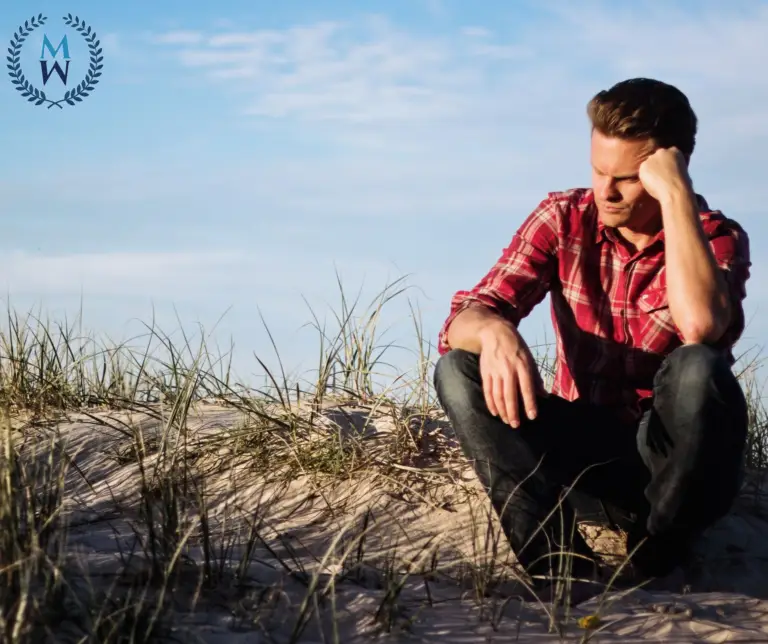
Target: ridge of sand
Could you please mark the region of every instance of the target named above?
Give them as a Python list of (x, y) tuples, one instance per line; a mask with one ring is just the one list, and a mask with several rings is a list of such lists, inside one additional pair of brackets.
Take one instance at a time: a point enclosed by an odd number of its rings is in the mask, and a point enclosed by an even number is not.
[[(334, 642), (334, 628), (340, 642), (368, 641), (373, 634), (383, 642), (408, 641), (460, 643), (579, 640), (586, 634), (576, 620), (599, 611), (601, 623), (590, 642), (768, 642), (768, 501), (761, 478), (751, 473), (731, 513), (710, 529), (697, 545), (696, 563), (677, 592), (615, 591), (575, 607), (554, 633), (547, 607), (514, 597), (521, 589), (510, 577), (515, 563), (483, 492), (468, 467), (462, 462), (447, 432), (436, 473), (397, 477), (369, 469), (332, 485), (307, 474), (286, 481), (270, 480), (270, 467), (230, 459), (225, 443), (213, 457), (199, 458), (195, 468), (205, 471), (205, 491), (213, 533), (236, 544), (222, 556), (222, 568), (234, 569), (242, 554), (248, 527), (257, 523), (264, 542), (257, 542), (249, 568), (250, 584), (240, 589), (226, 583), (198, 598), (194, 611), (188, 611), (202, 564), (201, 543), (192, 541), (185, 562), (190, 572), (172, 593), (177, 637), (208, 643), (289, 642), (313, 573), (319, 571), (318, 584), (329, 585), (332, 571), (345, 568), (338, 553), (322, 561), (332, 542), (345, 529), (336, 551), (348, 550), (353, 561), (360, 543), (353, 540), (367, 520), (370, 532), (365, 541), (364, 565), (350, 566), (348, 579), (335, 582), (333, 595), (319, 607), (325, 636), (313, 618), (298, 642)], [(88, 417), (77, 413), (40, 431), (55, 431), (67, 440), (68, 450), (80, 471), (70, 470), (65, 503), (71, 526), (67, 553), (94, 580), (105, 579), (124, 567), (117, 553), (136, 544), (132, 525), (141, 525), (139, 468), (128, 452), (131, 440), (115, 429), (116, 421), (142, 426), (146, 437), (160, 432), (160, 423), (143, 414), (103, 411)], [(188, 419), (189, 435), (200, 441), (244, 424), (243, 413), (218, 405), (197, 405)], [(316, 431), (361, 431), (369, 412), (361, 408), (332, 406), (324, 410)], [(404, 584), (392, 611), (380, 611), (387, 589), (384, 571), (392, 551), (400, 562), (415, 561), (414, 572)], [(510, 574), (495, 596), (479, 600), (476, 590), (490, 564)], [(608, 555), (622, 553), (621, 535), (585, 525), (589, 537)], [(393, 423), (382, 416), (372, 419), (367, 434), (374, 450), (376, 441), (392, 440)], [(288, 573), (273, 554), (306, 573), (304, 578)], [(135, 579), (148, 572), (133, 561)]]

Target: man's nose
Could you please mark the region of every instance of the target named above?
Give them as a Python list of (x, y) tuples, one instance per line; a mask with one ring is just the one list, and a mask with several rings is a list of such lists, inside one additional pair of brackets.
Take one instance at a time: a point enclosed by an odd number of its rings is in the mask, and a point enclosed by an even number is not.
[(620, 198), (620, 194), (617, 189), (615, 182), (611, 179), (612, 180), (606, 180), (601, 184), (599, 193), (599, 197), (604, 200), (608, 200), (613, 201)]

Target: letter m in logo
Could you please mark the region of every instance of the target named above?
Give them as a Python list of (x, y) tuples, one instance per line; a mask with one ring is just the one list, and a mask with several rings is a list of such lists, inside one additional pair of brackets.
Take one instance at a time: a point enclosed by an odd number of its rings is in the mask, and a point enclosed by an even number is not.
[[(67, 37), (65, 34), (55, 51), (47, 35), (44, 36), (41, 52), (41, 57), (40, 61), (43, 81), (44, 86), (54, 71), (58, 74), (64, 85), (66, 85), (69, 70), (70, 60)], [(63, 49), (63, 55), (65, 63), (65, 69), (64, 71), (55, 59), (60, 49)], [(46, 48), (53, 59), (53, 66), (49, 71), (48, 66), (48, 62), (45, 58)]]

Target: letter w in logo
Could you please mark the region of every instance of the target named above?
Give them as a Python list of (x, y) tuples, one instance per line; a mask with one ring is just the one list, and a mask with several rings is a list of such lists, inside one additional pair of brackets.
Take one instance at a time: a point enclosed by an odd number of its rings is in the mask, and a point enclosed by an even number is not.
[[(58, 74), (64, 85), (67, 85), (67, 78), (69, 70), (70, 60), (67, 37), (66, 34), (62, 39), (56, 49), (53, 48), (52, 44), (45, 34), (41, 51), (41, 58), (40, 62), (42, 71), (43, 85), (45, 85), (54, 71)], [(63, 49), (65, 64), (65, 70), (63, 70), (55, 59), (60, 49)], [(48, 62), (45, 58), (45, 50), (47, 49), (54, 61), (52, 69), (48, 70)]]

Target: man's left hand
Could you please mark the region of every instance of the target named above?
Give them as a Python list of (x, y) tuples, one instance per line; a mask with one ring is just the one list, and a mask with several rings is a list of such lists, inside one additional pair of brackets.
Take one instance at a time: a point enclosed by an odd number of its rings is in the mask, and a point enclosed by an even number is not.
[(656, 201), (663, 201), (677, 191), (688, 191), (693, 187), (687, 168), (685, 158), (680, 150), (675, 147), (669, 148), (660, 148), (656, 150), (642, 162), (639, 168), (639, 178), (645, 189)]

